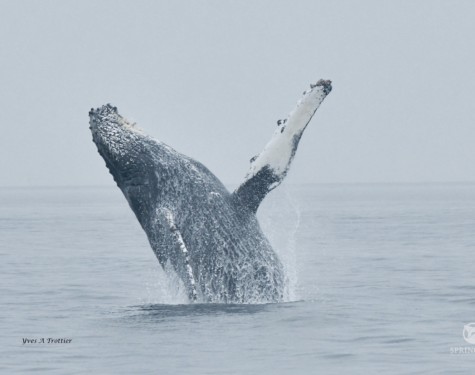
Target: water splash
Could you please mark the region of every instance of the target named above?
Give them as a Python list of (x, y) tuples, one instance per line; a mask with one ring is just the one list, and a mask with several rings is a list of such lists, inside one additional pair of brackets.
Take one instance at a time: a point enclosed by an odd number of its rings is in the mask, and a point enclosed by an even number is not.
[(285, 277), (284, 302), (289, 302), (296, 301), (300, 299), (298, 291), (298, 277), (296, 257), (297, 249), (297, 234), (300, 226), (301, 218), (301, 210), (290, 188), (284, 183), (279, 190), (273, 191), (262, 204), (259, 209), (258, 216), (261, 227), (263, 231), (271, 243), (284, 267)]
[(188, 304), (189, 300), (187, 296), (186, 289), (182, 281), (173, 269), (173, 268), (168, 262), (164, 269), (158, 265), (156, 267), (150, 268), (145, 281), (145, 285), (146, 297), (141, 299), (141, 304), (146, 305), (160, 304), (171, 305)]

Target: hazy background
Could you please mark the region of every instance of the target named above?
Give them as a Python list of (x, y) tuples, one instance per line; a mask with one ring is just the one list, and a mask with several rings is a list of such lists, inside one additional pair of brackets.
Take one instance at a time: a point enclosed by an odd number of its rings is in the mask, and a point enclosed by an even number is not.
[(473, 110), (475, 86), (475, 1), (222, 1), (1, 1), (0, 6), (0, 157), (1, 163), (0, 186), (45, 185), (114, 185), (91, 139), (88, 124), (88, 109), (110, 102), (150, 134), (204, 163), (226, 183), (238, 183), (247, 171), (250, 158), (261, 150), (271, 136), (277, 120), (286, 116), (310, 82), (323, 78), (332, 79), (334, 90), (322, 105), (303, 138), (289, 178), (289, 182), (398, 182), (475, 181), (475, 115)]

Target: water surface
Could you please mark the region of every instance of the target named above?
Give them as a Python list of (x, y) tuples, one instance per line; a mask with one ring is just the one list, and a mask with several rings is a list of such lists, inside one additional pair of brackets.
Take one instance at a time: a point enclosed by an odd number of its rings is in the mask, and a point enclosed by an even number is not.
[[(117, 188), (0, 188), (0, 288), (1, 373), (83, 374), (88, 372), (106, 374), (219, 374), (444, 373), (471, 373), (475, 367), (475, 353), (451, 354), (455, 347), (475, 347), (462, 338), (463, 325), (475, 321), (475, 184), (422, 184), (418, 185), (315, 185), (283, 186), (267, 198), (259, 213), (261, 224), (285, 264), (289, 280), (287, 303), (251, 305), (188, 304), (181, 290), (161, 270), (135, 217)], [(25, 339), (72, 339), (68, 344), (22, 344)]]

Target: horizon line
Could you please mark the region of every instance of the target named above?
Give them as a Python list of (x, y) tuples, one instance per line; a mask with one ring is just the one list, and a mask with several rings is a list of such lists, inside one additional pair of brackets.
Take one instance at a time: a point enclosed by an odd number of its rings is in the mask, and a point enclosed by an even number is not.
[[(475, 180), (471, 181), (465, 180), (467, 181), (395, 181), (391, 182), (386, 181), (364, 182), (302, 182), (298, 183), (294, 182), (283, 182), (282, 185), (294, 186), (301, 185), (446, 185), (467, 184), (465, 185), (475, 184)], [(0, 185), (0, 189), (12, 189), (19, 188), (17, 189), (34, 188), (46, 189), (61, 188), (104, 188), (115, 187), (118, 185), (99, 184), (101, 185), (87, 184), (58, 184), (56, 185)], [(226, 187), (233, 186), (239, 186), (240, 183), (223, 183)]]

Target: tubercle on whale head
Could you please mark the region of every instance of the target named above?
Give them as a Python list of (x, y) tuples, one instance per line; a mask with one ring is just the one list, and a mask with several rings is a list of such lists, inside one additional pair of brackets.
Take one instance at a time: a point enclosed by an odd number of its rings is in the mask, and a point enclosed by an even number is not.
[(134, 142), (140, 136), (145, 137), (145, 134), (137, 127), (135, 123), (131, 123), (118, 113), (117, 107), (113, 107), (110, 103), (96, 109), (92, 108), (89, 112), (90, 121), (89, 122), (94, 142), (98, 147), (103, 146), (107, 146), (112, 149), (118, 149), (112, 146), (120, 146), (124, 147), (129, 143)]
[(109, 103), (96, 109), (92, 108), (89, 112), (90, 124), (90, 129), (93, 131), (100, 126), (105, 127), (103, 126), (109, 125), (122, 127), (137, 133), (143, 134), (142, 129), (138, 128), (135, 123), (130, 122), (118, 113), (117, 107), (113, 106)]
[(111, 113), (118, 113), (117, 107), (113, 106), (109, 103), (107, 103), (107, 104), (97, 108), (98, 109), (91, 108), (90, 112), (89, 110), (89, 115), (99, 115), (104, 116)]

